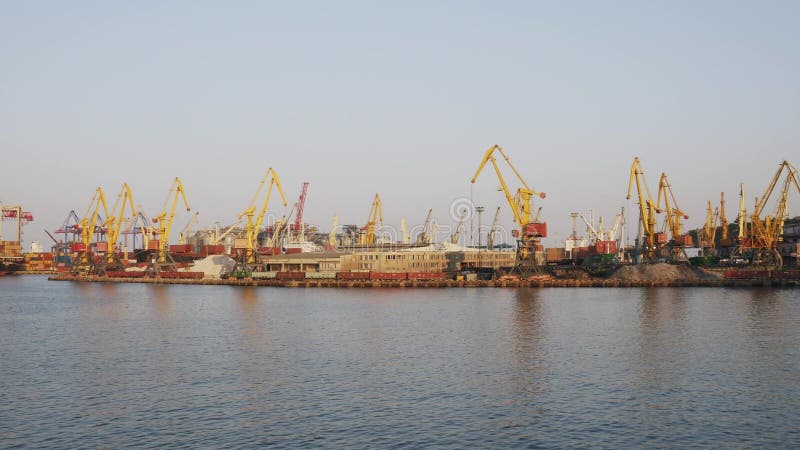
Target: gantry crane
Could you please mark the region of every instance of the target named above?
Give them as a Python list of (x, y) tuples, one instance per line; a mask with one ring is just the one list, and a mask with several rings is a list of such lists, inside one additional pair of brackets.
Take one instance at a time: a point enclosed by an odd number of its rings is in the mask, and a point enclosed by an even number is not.
[[(752, 265), (774, 268), (782, 268), (782, 258), (777, 249), (777, 244), (782, 240), (784, 221), (788, 217), (787, 204), (788, 195), (793, 187), (800, 194), (800, 184), (798, 180), (799, 176), (796, 168), (784, 160), (768, 185), (764, 193), (755, 203), (754, 209), (749, 218), (749, 226), (745, 228), (744, 237), (740, 244), (740, 253), (746, 252), (750, 254), (750, 261)], [(774, 191), (777, 184), (784, 172), (785, 176), (774, 213), (770, 215), (763, 215), (767, 204)]]
[(690, 235), (683, 234), (682, 225), (682, 220), (688, 220), (689, 216), (680, 209), (675, 195), (669, 182), (666, 174), (662, 173), (659, 183), (658, 196), (656, 207), (658, 212), (663, 211), (666, 215), (665, 219), (666, 227), (670, 233), (670, 240), (668, 245), (671, 249), (671, 256), (675, 261), (688, 259), (684, 248), (692, 245), (692, 240)]
[(123, 183), (122, 187), (116, 199), (111, 211), (111, 215), (108, 216), (104, 226), (107, 228), (107, 247), (106, 263), (108, 266), (115, 265), (121, 265), (117, 257), (117, 242), (122, 228), (122, 224), (126, 217), (125, 214), (126, 208), (131, 212), (129, 217), (134, 218), (137, 214), (131, 190), (127, 183)]
[(626, 199), (630, 199), (634, 185), (635, 184), (638, 198), (639, 212), (639, 235), (637, 239), (637, 250), (643, 256), (645, 260), (650, 261), (655, 258), (660, 247), (665, 243), (666, 237), (663, 233), (656, 233), (656, 205), (653, 201), (649, 189), (639, 158), (636, 156), (630, 170), (630, 175), (628, 191)]
[(362, 233), (360, 239), (360, 245), (374, 245), (375, 243), (376, 226), (381, 225), (383, 220), (382, 213), (382, 204), (380, 196), (376, 193), (370, 209), (369, 217), (366, 225), (362, 229)]
[[(240, 219), (246, 217), (246, 245), (245, 260), (247, 264), (251, 264), (255, 263), (255, 252), (257, 248), (257, 239), (269, 202), (273, 187), (276, 187), (281, 197), (283, 206), (286, 207), (287, 203), (277, 172), (270, 166), (261, 180), (259, 186), (246, 209), (239, 216)], [(261, 192), (265, 185), (267, 185), (266, 193), (259, 212), (256, 216), (256, 202)]]
[(88, 207), (80, 222), (79, 228), (81, 235), (81, 242), (73, 245), (73, 250), (74, 256), (71, 271), (74, 273), (84, 273), (93, 271), (95, 266), (94, 256), (91, 250), (92, 239), (97, 231), (101, 209), (102, 211), (102, 217), (108, 217), (108, 210), (104, 192), (100, 186), (96, 190)]
[[(180, 178), (176, 177), (170, 189), (161, 211), (157, 216), (153, 217), (152, 222), (158, 224), (157, 234), (158, 238), (158, 264), (166, 264), (168, 259), (168, 241), (174, 219), (176, 207), (178, 203), (179, 198), (182, 200), (187, 212), (191, 210), (186, 196), (184, 187)], [(170, 207), (170, 198), (173, 198)]]
[[(511, 162), (510, 159), (499, 145), (494, 145), (486, 151), (471, 181), (474, 184), (482, 170), (488, 162), (491, 162), (504, 194), (514, 216), (515, 223), (519, 226), (519, 230), (514, 230), (514, 235), (517, 239), (516, 270), (522, 274), (539, 271), (542, 261), (537, 261), (536, 253), (541, 248), (540, 243), (541, 238), (546, 237), (546, 223), (539, 220), (540, 209), (534, 216), (532, 210), (531, 199), (535, 194), (544, 199), (545, 193), (532, 190)], [(517, 178), (521, 185), (513, 196), (510, 192), (494, 155), (495, 151), (500, 153)]]
[(501, 207), (497, 207), (492, 224), (487, 234), (487, 250), (493, 250), (494, 246), (494, 241), (498, 226), (499, 222)]

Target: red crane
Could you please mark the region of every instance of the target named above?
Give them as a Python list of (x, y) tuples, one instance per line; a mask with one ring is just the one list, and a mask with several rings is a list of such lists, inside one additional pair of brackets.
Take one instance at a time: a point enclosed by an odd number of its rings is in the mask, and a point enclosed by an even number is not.
[(309, 182), (304, 182), (302, 188), (300, 196), (297, 204), (296, 205), (296, 217), (294, 223), (291, 228), (293, 232), (299, 232), (301, 228), (302, 224), (302, 219), (307, 193)]

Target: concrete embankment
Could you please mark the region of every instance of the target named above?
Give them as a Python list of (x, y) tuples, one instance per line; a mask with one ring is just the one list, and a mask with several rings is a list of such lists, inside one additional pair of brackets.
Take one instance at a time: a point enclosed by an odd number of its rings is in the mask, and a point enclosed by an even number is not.
[(598, 287), (612, 288), (635, 287), (764, 287), (793, 288), (800, 287), (800, 282), (793, 280), (772, 280), (768, 279), (734, 280), (715, 278), (669, 279), (547, 279), (525, 280), (486, 280), (470, 281), (442, 280), (388, 281), (366, 280), (361, 281), (343, 280), (301, 280), (201, 279), (123, 278), (88, 276), (77, 276), (62, 274), (48, 278), (55, 281), (68, 281), (114, 283), (180, 284), (185, 285), (213, 285), (250, 286), (324, 288), (454, 288), (458, 287), (479, 288), (556, 287)]

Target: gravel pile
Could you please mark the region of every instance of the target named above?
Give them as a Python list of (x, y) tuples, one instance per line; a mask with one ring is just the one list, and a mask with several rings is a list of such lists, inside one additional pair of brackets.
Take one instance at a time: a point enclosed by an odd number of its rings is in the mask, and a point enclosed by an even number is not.
[(716, 276), (700, 269), (695, 268), (688, 265), (680, 265), (664, 263), (658, 263), (654, 264), (627, 265), (621, 267), (612, 274), (609, 278), (623, 280), (692, 280), (717, 278)]
[(194, 272), (203, 272), (205, 278), (215, 279), (219, 279), (221, 275), (232, 271), (236, 264), (235, 260), (225, 255), (209, 255), (206, 258), (196, 261), (190, 270)]

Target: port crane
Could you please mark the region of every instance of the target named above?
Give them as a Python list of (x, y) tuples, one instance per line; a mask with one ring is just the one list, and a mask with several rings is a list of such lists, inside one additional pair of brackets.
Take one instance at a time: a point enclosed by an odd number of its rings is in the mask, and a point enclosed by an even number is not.
[[(786, 161), (783, 161), (769, 183), (763, 195), (756, 200), (754, 208), (749, 218), (749, 227), (745, 227), (744, 237), (740, 244), (740, 253), (750, 253), (750, 264), (772, 268), (782, 268), (782, 258), (777, 249), (777, 245), (782, 239), (784, 222), (788, 215), (787, 204), (788, 194), (793, 188), (800, 194), (800, 184), (798, 180), (799, 176), (796, 168)], [(771, 214), (764, 215), (766, 206), (781, 178), (785, 173), (785, 177), (778, 195), (778, 199), (775, 211)]]
[[(281, 197), (283, 206), (286, 207), (287, 203), (278, 173), (270, 166), (261, 180), (258, 188), (252, 198), (247, 208), (240, 214), (239, 219), (246, 217), (246, 246), (245, 259), (248, 264), (255, 264), (255, 252), (257, 245), (257, 237), (261, 227), (269, 202), (273, 187), (276, 187)], [(262, 203), (260, 210), (256, 216), (256, 202), (265, 186), (267, 186), (266, 193)]]
[(108, 216), (104, 226), (107, 228), (107, 250), (106, 261), (107, 265), (121, 265), (117, 257), (117, 243), (125, 217), (125, 212), (127, 208), (130, 212), (130, 217), (136, 217), (137, 213), (135, 208), (131, 189), (127, 183), (123, 183), (122, 187), (111, 210), (112, 214)]
[(101, 187), (97, 187), (89, 205), (80, 222), (79, 228), (81, 235), (81, 242), (74, 244), (72, 249), (75, 254), (71, 270), (74, 274), (90, 272), (94, 270), (95, 264), (93, 253), (91, 251), (92, 238), (98, 230), (98, 225), (102, 209), (102, 217), (108, 217), (108, 209), (104, 192)]
[[(153, 217), (152, 222), (158, 224), (157, 232), (158, 242), (158, 264), (166, 264), (169, 256), (168, 249), (168, 241), (175, 215), (175, 211), (180, 198), (182, 200), (187, 212), (191, 210), (185, 192), (184, 186), (180, 178), (176, 177), (170, 189), (161, 211), (157, 216)], [(170, 207), (170, 199), (172, 200)]]
[(683, 234), (682, 227), (682, 220), (688, 220), (689, 216), (679, 208), (677, 200), (666, 173), (662, 173), (659, 183), (658, 195), (656, 207), (656, 211), (665, 213), (665, 220), (666, 228), (669, 230), (671, 239), (668, 245), (671, 250), (673, 260), (678, 261), (688, 259), (684, 248), (692, 245), (692, 240), (690, 235)]
[(336, 238), (338, 227), (338, 215), (334, 214), (333, 221), (332, 225), (331, 230), (328, 236), (328, 244), (330, 249), (335, 249), (337, 246)]
[(630, 170), (630, 175), (628, 191), (626, 199), (630, 199), (635, 185), (638, 198), (639, 212), (639, 235), (637, 244), (638, 250), (643, 255), (645, 260), (653, 260), (656, 256), (657, 252), (662, 244), (666, 237), (663, 233), (656, 233), (656, 205), (653, 201), (649, 189), (639, 158), (636, 156)]
[[(295, 205), (296, 215), (294, 223), (292, 224), (291, 231), (296, 234), (303, 230), (302, 221), (309, 183), (310, 182), (304, 182), (302, 187), (300, 196), (298, 201)], [(300, 240), (304, 240), (304, 237), (300, 235)]]
[(712, 204), (709, 199), (707, 206), (706, 217), (700, 239), (703, 250), (705, 255), (710, 256), (716, 254), (715, 243), (717, 226), (720, 216), (718, 208), (712, 208)]
[(501, 207), (497, 207), (492, 224), (487, 234), (487, 249), (491, 251), (494, 247), (494, 240), (496, 235), (499, 222)]
[(465, 222), (468, 216), (469, 212), (466, 208), (462, 213), (458, 223), (453, 233), (451, 234), (450, 239), (451, 244), (458, 244), (459, 236), (461, 233)]
[(431, 228), (432, 212), (432, 208), (430, 208), (427, 213), (423, 224), (421, 232), (416, 236), (416, 244), (422, 246), (430, 244), (432, 240), (431, 237)]
[(725, 201), (724, 192), (721, 192), (720, 199), (720, 205), (718, 211), (718, 218), (721, 229), (720, 247), (726, 248), (731, 245), (731, 241), (729, 235), (729, 226), (725, 206)]
[(184, 245), (186, 242), (193, 226), (198, 222), (199, 212), (195, 212), (189, 220), (186, 225), (183, 229), (178, 235), (178, 241), (180, 245)]
[(374, 245), (375, 241), (376, 225), (381, 224), (383, 220), (382, 213), (382, 204), (381, 199), (378, 193), (376, 193), (370, 209), (369, 217), (366, 225), (363, 227), (360, 242), (361, 245)]
[[(540, 264), (536, 257), (536, 253), (541, 247), (540, 242), (542, 237), (546, 237), (546, 223), (541, 221), (539, 217), (541, 209), (534, 215), (532, 209), (531, 200), (534, 195), (538, 195), (541, 199), (545, 199), (545, 193), (532, 190), (511, 162), (509, 158), (500, 145), (494, 145), (486, 151), (471, 181), (473, 185), (487, 163), (491, 163), (493, 167), (507, 201), (513, 213), (515, 223), (519, 226), (519, 230), (514, 230), (513, 234), (517, 239), (517, 249), (515, 270), (523, 274), (540, 271)], [(511, 169), (521, 185), (513, 196), (510, 191), (494, 156), (495, 152), (499, 153)]]

